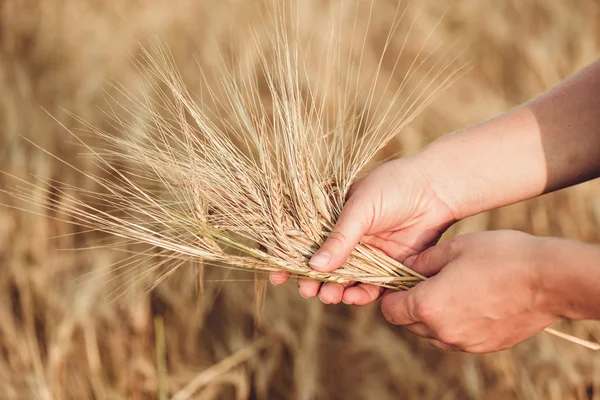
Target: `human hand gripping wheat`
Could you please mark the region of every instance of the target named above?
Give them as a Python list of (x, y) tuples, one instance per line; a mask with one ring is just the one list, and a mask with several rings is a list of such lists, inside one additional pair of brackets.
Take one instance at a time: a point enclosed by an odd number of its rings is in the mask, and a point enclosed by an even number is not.
[[(318, 251), (309, 261), (309, 265), (317, 271), (324, 272), (331, 272), (342, 266), (357, 245), (361, 243), (367, 244), (381, 251), (395, 260), (404, 261), (407, 257), (417, 254), (437, 242), (443, 233), (455, 220), (452, 210), (438, 198), (418, 158), (412, 157), (405, 157), (381, 165), (364, 178), (355, 183), (334, 228)], [(370, 284), (349, 282), (343, 283), (329, 282), (324, 284), (310, 279), (303, 278), (299, 280), (300, 292), (306, 298), (318, 296), (324, 303), (335, 304), (341, 302), (361, 306), (376, 300), (382, 294), (384, 287)], [(275, 284), (281, 284), (285, 282), (289, 273), (271, 273), (271, 281)], [(422, 275), (415, 275), (419, 280), (424, 279)]]
[[(353, 245), (345, 262), (333, 271), (316, 271), (308, 265), (309, 259), (331, 232), (342, 211), (352, 185), (374, 162), (381, 149), (435, 98), (438, 93), (465, 71), (468, 65), (456, 66), (456, 58), (438, 62), (419, 52), (398, 81), (399, 54), (390, 73), (385, 74), (381, 67), (400, 17), (388, 35), (376, 69), (369, 71), (339, 49), (340, 33), (334, 30), (318, 53), (323, 58), (317, 75), (307, 66), (308, 49), (302, 47), (298, 29), (280, 12), (275, 15), (276, 29), (269, 38), (271, 53), (260, 53), (259, 68), (263, 72), (264, 86), (260, 86), (253, 67), (238, 59), (234, 71), (223, 67), (217, 86), (201, 71), (206, 88), (201, 97), (192, 94), (184, 84), (168, 52), (158, 44), (145, 52), (147, 64), (139, 63), (151, 90), (140, 98), (121, 86), (116, 87), (131, 104), (113, 115), (112, 122), (124, 135), (117, 137), (81, 121), (104, 145), (92, 148), (73, 134), (112, 178), (108, 179), (80, 171), (103, 189), (99, 192), (53, 187), (68, 203), (56, 203), (48, 196), (48, 207), (68, 212), (74, 222), (91, 229), (104, 231), (136, 243), (141, 242), (157, 248), (159, 257), (177, 264), (199, 259), (203, 264), (263, 273), (284, 272), (313, 281), (341, 284), (357, 283), (378, 289), (408, 290), (426, 278), (379, 250), (386, 238), (349, 238)], [(445, 225), (436, 220), (427, 227), (439, 233)], [(27, 191), (10, 193), (25, 201), (31, 201)], [(435, 240), (437, 234), (418, 244), (420, 248)], [(376, 95), (395, 87), (391, 96)], [(394, 255), (400, 259), (412, 252)]]

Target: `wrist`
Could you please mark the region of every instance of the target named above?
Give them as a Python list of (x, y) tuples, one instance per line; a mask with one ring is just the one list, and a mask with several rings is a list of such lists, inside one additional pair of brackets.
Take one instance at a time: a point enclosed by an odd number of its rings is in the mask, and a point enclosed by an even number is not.
[(457, 155), (453, 153), (453, 149), (446, 144), (447, 138), (443, 137), (430, 144), (418, 153), (413, 156), (420, 168), (438, 200), (445, 205), (453, 216), (455, 221), (458, 221), (484, 211), (480, 205), (477, 192), (478, 190), (473, 183), (469, 182), (472, 176), (468, 173), (464, 173), (455, 167), (456, 164), (453, 159)]
[(444, 136), (430, 144), (418, 154), (418, 158), (441, 199), (451, 209), (458, 219), (463, 219), (486, 211), (532, 198), (544, 193), (547, 180), (547, 175), (544, 152), (540, 140), (540, 130), (535, 116), (528, 107), (518, 107), (500, 116), (464, 130)]
[(536, 245), (531, 253), (530, 264), (533, 293), (533, 308), (546, 314), (549, 314), (558, 318), (563, 318), (563, 313), (561, 302), (557, 298), (557, 285), (556, 272), (551, 261), (553, 254), (553, 249), (556, 243), (560, 239), (552, 238), (537, 238)]
[(545, 238), (540, 240), (535, 252), (533, 262), (536, 273), (537, 291), (535, 307), (539, 310), (557, 317), (576, 320), (581, 319), (600, 319), (600, 298), (598, 289), (600, 282), (600, 272), (597, 268), (597, 261), (600, 257), (600, 247), (571, 240), (555, 238)]

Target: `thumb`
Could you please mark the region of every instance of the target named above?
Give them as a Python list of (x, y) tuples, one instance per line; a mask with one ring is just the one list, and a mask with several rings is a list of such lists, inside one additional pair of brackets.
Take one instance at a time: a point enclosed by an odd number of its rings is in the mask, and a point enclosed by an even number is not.
[(451, 241), (442, 242), (429, 248), (418, 254), (407, 258), (404, 263), (408, 267), (417, 272), (427, 277), (430, 277), (438, 273), (459, 254), (455, 240), (449, 240)]
[(419, 285), (407, 291), (386, 291), (382, 299), (381, 306), (382, 313), (388, 322), (395, 325), (408, 325), (419, 322), (416, 310), (417, 306), (415, 293), (419, 290)]
[(356, 246), (370, 227), (369, 217), (365, 211), (371, 208), (363, 206), (366, 204), (359, 197), (351, 196), (346, 203), (338, 219), (334, 228), (320, 248), (312, 257), (309, 261), (309, 265), (314, 269), (321, 272), (330, 272), (340, 267), (347, 259)]

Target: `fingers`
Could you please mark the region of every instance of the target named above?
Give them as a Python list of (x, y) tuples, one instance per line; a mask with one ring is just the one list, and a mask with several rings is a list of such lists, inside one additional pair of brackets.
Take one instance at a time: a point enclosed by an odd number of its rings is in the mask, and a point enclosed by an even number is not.
[(274, 285), (281, 285), (285, 283), (289, 278), (291, 274), (290, 272), (286, 271), (275, 271), (277, 272), (272, 272), (269, 274), (269, 278), (270, 282)]
[(342, 284), (331, 282), (323, 284), (317, 281), (315, 281), (309, 278), (299, 278), (298, 283), (300, 294), (306, 298), (313, 298), (318, 295), (321, 301), (326, 304), (339, 304), (342, 300), (345, 289), (353, 285), (355, 282), (350, 282)]
[(458, 247), (456, 239), (440, 243), (427, 249), (420, 254), (408, 257), (404, 262), (406, 266), (427, 277), (430, 277), (438, 273), (451, 261), (458, 255)]
[(307, 278), (298, 278), (298, 285), (300, 293), (303, 297), (308, 299), (316, 297), (319, 293), (321, 286), (321, 282), (315, 281), (311, 279)]
[(346, 304), (351, 305), (362, 306), (368, 304), (377, 300), (383, 293), (383, 288), (377, 286), (361, 283), (356, 286), (350, 287), (345, 290), (343, 294), (342, 301)]
[(318, 251), (310, 259), (309, 264), (313, 269), (323, 272), (330, 272), (340, 267), (346, 260), (367, 231), (370, 225), (368, 217), (367, 210), (362, 209), (363, 204), (358, 196), (352, 196), (345, 205), (334, 228)]
[(318, 295), (321, 301), (326, 304), (338, 304), (341, 302), (348, 305), (362, 306), (377, 300), (383, 292), (383, 289), (379, 287), (362, 283), (354, 286), (354, 282), (350, 282), (342, 284), (330, 282), (323, 284), (312, 280), (308, 278), (300, 278), (298, 282), (300, 293), (304, 298), (313, 298)]
[(330, 282), (323, 285), (319, 293), (319, 296), (322, 302), (326, 304), (339, 304), (342, 300), (343, 294), (345, 289), (350, 286), (354, 284), (354, 282), (350, 282), (342, 284)]
[(423, 299), (427, 299), (427, 292), (422, 291), (422, 286), (418, 286), (407, 291), (397, 292), (386, 291), (383, 296), (381, 307), (382, 312), (387, 321), (395, 325), (405, 325), (410, 332), (422, 338), (427, 339), (430, 344), (435, 347), (444, 351), (460, 351), (464, 347), (457, 338), (455, 328), (449, 329), (447, 322), (441, 321), (439, 317), (439, 311), (429, 305), (424, 304)]
[(416, 287), (407, 291), (402, 291), (396, 292), (386, 291), (383, 296), (381, 304), (381, 309), (383, 314), (387, 321), (395, 325), (408, 325), (419, 322), (417, 315), (415, 295), (419, 288)]

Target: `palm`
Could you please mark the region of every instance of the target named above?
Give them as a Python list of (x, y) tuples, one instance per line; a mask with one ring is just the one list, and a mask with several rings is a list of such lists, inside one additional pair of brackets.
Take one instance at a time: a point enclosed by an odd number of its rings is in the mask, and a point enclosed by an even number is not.
[(419, 253), (437, 242), (440, 237), (443, 233), (450, 225), (452, 219), (449, 212), (440, 205), (435, 208), (424, 209), (421, 214), (409, 217), (392, 228), (378, 231), (373, 229), (365, 235), (363, 241), (381, 250), (391, 257), (401, 262), (411, 255)]

